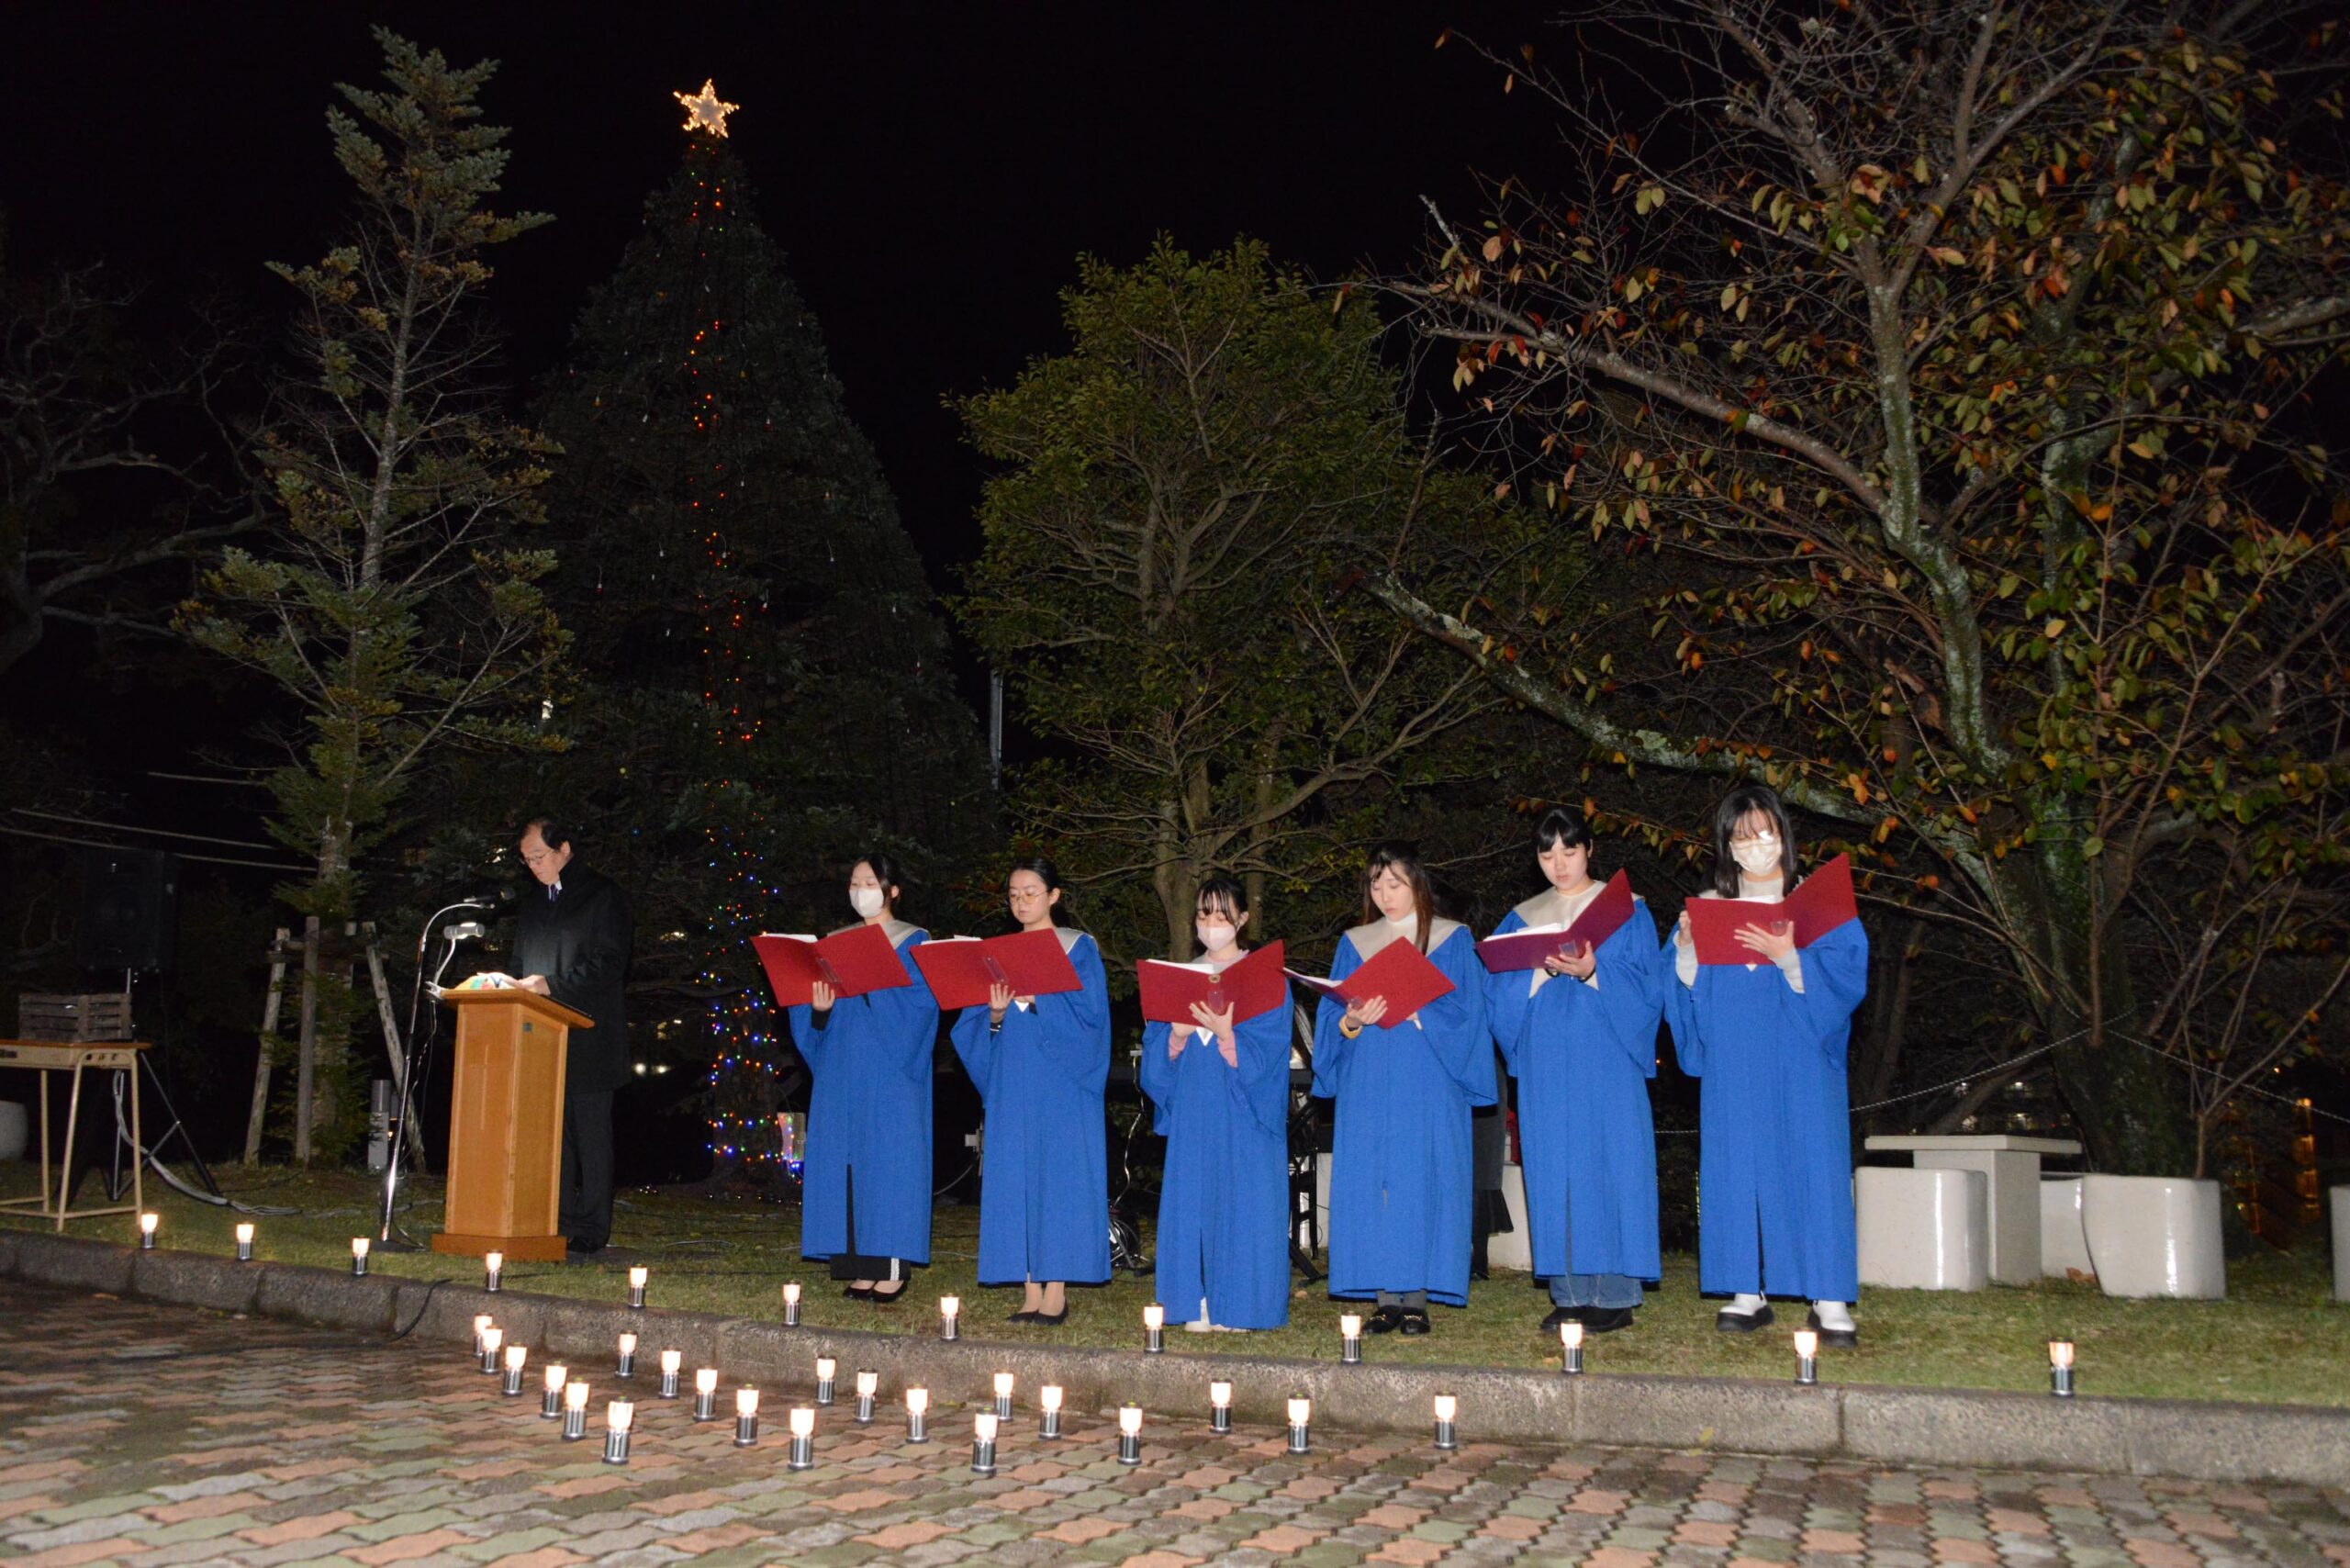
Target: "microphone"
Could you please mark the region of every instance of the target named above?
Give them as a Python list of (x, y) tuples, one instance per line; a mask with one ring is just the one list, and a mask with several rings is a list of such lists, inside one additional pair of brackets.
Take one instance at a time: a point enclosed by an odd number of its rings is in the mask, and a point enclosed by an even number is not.
[(488, 907), (500, 903), (512, 902), (514, 894), (510, 887), (502, 887), (495, 890), (469, 896), (460, 901), (456, 906)]

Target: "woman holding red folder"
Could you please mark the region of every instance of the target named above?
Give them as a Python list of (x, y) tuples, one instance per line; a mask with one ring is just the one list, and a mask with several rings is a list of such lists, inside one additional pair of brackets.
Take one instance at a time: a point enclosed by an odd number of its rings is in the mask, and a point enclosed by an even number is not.
[(912, 984), (843, 998), (821, 980), (813, 985), (811, 1003), (788, 1010), (793, 1039), (812, 1074), (809, 1137), (803, 1168), (803, 1258), (828, 1260), (848, 1298), (890, 1303), (903, 1296), (909, 1266), (928, 1264), (931, 1228), (933, 1070), (938, 1008), (909, 957), (928, 934), (896, 918), (900, 877), (893, 858), (878, 851), (859, 860), (850, 873), (846, 896), (864, 924), (881, 926), (912, 979)]
[(1103, 1098), (1109, 1068), (1110, 1036), (1105, 974), (1098, 948), (1090, 935), (1057, 926), (1054, 913), (1063, 895), (1053, 862), (1039, 857), (1015, 865), (1006, 882), (1009, 913), (1024, 932), (1054, 932), (1080, 982), (1079, 991), (1024, 998), (997, 984), (987, 1007), (966, 1007), (951, 1030), (953, 1041), (983, 1103), (985, 1117), (978, 1274), (981, 1285), (1022, 1283), (1024, 1305), (1009, 1320), (1055, 1327), (1067, 1319), (1066, 1282), (1105, 1283), (1111, 1273)]
[[(1655, 1149), (1648, 1082), (1654, 1075), (1664, 982), (1655, 925), (1643, 902), (1634, 899), (1630, 915), (1593, 946), (1571, 956), (1553, 955), (1533, 970), (1501, 970), (1485, 978), (1491, 1031), (1518, 1082), (1518, 1110), (1533, 1273), (1547, 1280), (1553, 1308), (1541, 1326), (1550, 1333), (1571, 1319), (1599, 1334), (1629, 1327), (1643, 1298), (1642, 1282), (1661, 1277)], [(1495, 936), (1546, 924), (1565, 932), (1606, 890), (1589, 871), (1594, 835), (1581, 815), (1555, 807), (1541, 817), (1533, 837), (1537, 862), (1550, 887), (1504, 917)]]
[[(1825, 1344), (1850, 1348), (1858, 1338), (1851, 1309), (1858, 1289), (1846, 1065), (1851, 1014), (1865, 994), (1869, 948), (1860, 921), (1850, 919), (1797, 950), (1791, 921), (1773, 920), (1765, 908), (1735, 934), (1752, 962), (1700, 964), (1684, 911), (1669, 948), (1675, 980), (1666, 987), (1668, 1016), (1683, 1071), (1700, 1079), (1700, 1284), (1703, 1292), (1732, 1295), (1715, 1321), (1722, 1332), (1747, 1333), (1773, 1323), (1771, 1294), (1811, 1300), (1808, 1321)], [(1733, 790), (1718, 807), (1714, 824), (1715, 883), (1699, 896), (1774, 905), (1796, 887), (1798, 862), (1787, 812), (1774, 790), (1752, 784)]]
[(1483, 970), (1467, 928), (1436, 916), (1430, 883), (1416, 846), (1393, 841), (1373, 848), (1364, 870), (1364, 923), (1339, 941), (1329, 979), (1340, 982), (1393, 942), (1410, 942), (1451, 982), (1451, 990), (1404, 1019), (1389, 1019), (1384, 996), (1345, 1003), (1325, 995), (1317, 1007), (1314, 1094), (1337, 1099), (1330, 1187), (1329, 1294), (1336, 1298), (1374, 1300), (1371, 1332), (1429, 1333), (1428, 1301), (1465, 1306), (1470, 1268), (1472, 1168), (1471, 1107), (1496, 1102), (1493, 1048), (1483, 1015)]
[[(1287, 1126), (1291, 1025), (1286, 1005), (1236, 1021), (1237, 1003), (1216, 1010), (1194, 1001), (1192, 1027), (1180, 1029), (1162, 1021), (1147, 1022), (1138, 1077), (1154, 1107), (1154, 1129), (1169, 1139), (1157, 1233), (1158, 1300), (1184, 1313), (1192, 1331), (1275, 1329), (1288, 1323)], [(1221, 875), (1203, 882), (1196, 896), (1195, 926), (1203, 963), (1223, 970), (1244, 957), (1237, 941), (1248, 917), (1246, 893), (1238, 880)]]

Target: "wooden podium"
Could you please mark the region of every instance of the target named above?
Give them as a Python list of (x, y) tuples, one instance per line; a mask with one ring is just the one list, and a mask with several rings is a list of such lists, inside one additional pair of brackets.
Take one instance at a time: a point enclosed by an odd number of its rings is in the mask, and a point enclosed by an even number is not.
[(456, 1012), (457, 1026), (443, 1230), (430, 1238), (436, 1252), (476, 1256), (501, 1250), (509, 1260), (564, 1260), (567, 1240), (559, 1229), (559, 1191), (567, 1036), (570, 1030), (593, 1027), (589, 1018), (552, 1000), (516, 988), (445, 991), (440, 999)]

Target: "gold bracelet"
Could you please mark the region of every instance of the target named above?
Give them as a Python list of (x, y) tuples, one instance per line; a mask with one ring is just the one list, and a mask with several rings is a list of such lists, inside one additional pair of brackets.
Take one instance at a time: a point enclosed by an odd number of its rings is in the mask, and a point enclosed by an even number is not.
[(1363, 1025), (1343, 1016), (1338, 1025), (1339, 1032), (1344, 1038), (1350, 1040), (1357, 1038), (1361, 1035)]

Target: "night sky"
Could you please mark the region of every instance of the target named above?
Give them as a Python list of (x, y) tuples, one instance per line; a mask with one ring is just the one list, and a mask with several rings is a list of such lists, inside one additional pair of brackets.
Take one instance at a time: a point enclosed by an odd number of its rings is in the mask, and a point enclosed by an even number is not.
[(1318, 277), (1409, 264), (1425, 237), (1419, 192), (1473, 209), (1473, 171), (1536, 173), (1554, 137), (1543, 106), (1460, 47), (1432, 48), (1446, 25), (1460, 21), (1498, 45), (1556, 35), (1549, 7), (709, 6), (675, 9), (500, 5), (155, 6), (14, 5), (0, 15), (0, 197), (17, 269), (98, 259), (153, 286), (158, 302), (218, 288), (274, 333), (291, 297), (261, 263), (315, 260), (333, 236), (346, 192), (322, 120), (335, 81), (378, 84), (375, 18), (460, 62), (502, 62), (483, 100), (489, 120), (513, 128), (504, 206), (553, 211), (556, 223), (496, 252), (492, 307), (511, 338), (514, 379), (527, 386), (556, 364), (587, 291), (610, 274), (641, 222), (641, 203), (676, 167), (683, 117), (670, 95), (714, 76), (722, 95), (743, 106), (729, 129), (757, 185), (760, 216), (821, 321), (853, 414), (872, 439), (939, 588), (972, 549), (979, 471), (941, 398), (1008, 382), (1028, 358), (1060, 347), (1056, 299), (1081, 252), (1131, 263), (1160, 230), (1202, 252), (1248, 233)]

